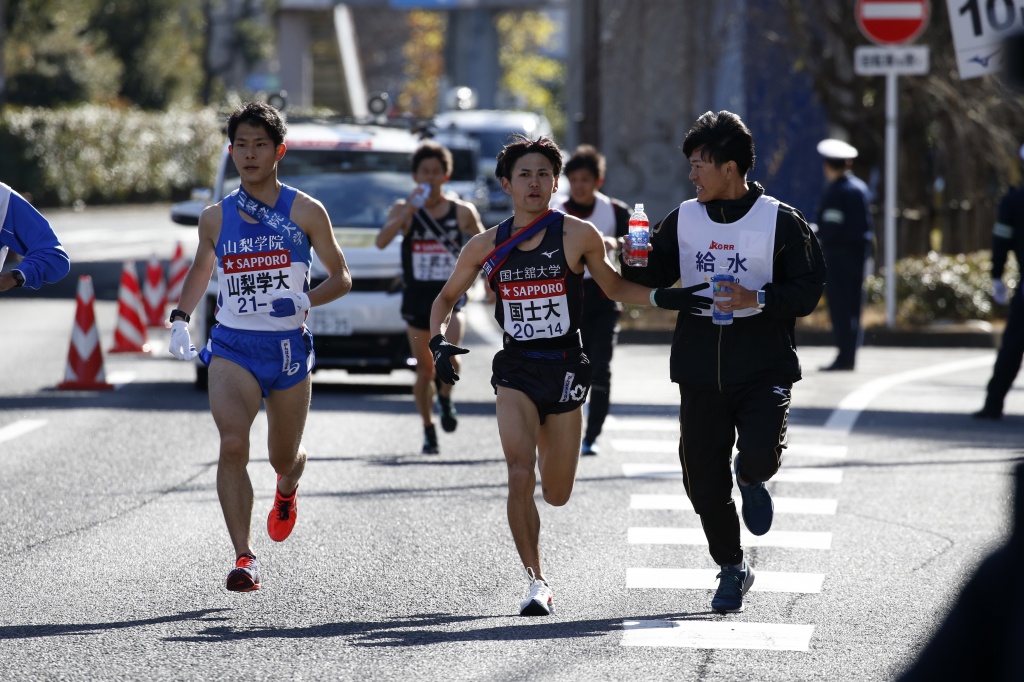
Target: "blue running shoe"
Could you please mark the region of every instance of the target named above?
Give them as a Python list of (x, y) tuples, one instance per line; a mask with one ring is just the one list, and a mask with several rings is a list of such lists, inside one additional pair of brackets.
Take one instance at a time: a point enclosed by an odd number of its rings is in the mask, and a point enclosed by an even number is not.
[(720, 571), (716, 577), (720, 583), (711, 604), (713, 610), (720, 613), (734, 613), (743, 611), (743, 597), (750, 588), (754, 581), (754, 573), (745, 560), (740, 570), (730, 564), (723, 564)]
[(584, 439), (582, 442), (581, 451), (581, 455), (586, 456), (595, 456), (599, 454), (599, 449), (596, 443), (588, 441)]
[(737, 485), (740, 491), (742, 500), (742, 516), (744, 524), (753, 535), (758, 536), (766, 534), (770, 529), (773, 521), (774, 509), (773, 500), (764, 482), (742, 485), (739, 480), (738, 468), (739, 456), (734, 459), (734, 469)]

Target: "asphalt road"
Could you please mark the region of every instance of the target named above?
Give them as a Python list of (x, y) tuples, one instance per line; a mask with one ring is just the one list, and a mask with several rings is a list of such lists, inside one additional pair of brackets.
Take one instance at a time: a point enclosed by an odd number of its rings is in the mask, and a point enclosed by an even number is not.
[[(62, 298), (0, 298), (0, 503), (6, 579), (0, 583), (0, 679), (739, 680), (890, 680), (919, 652), (975, 567), (1010, 531), (1012, 467), (1023, 458), (1024, 392), (1012, 391), (1003, 422), (978, 424), (967, 415), (980, 405), (994, 353), (976, 349), (864, 348), (854, 373), (818, 373), (833, 353), (827, 346), (800, 351), (807, 375), (794, 389), (791, 444), (782, 471), (770, 485), (778, 507), (775, 527), (759, 541), (744, 540), (758, 577), (743, 614), (713, 615), (708, 607), (716, 582), (696, 516), (685, 506), (675, 452), (677, 391), (667, 379), (667, 347), (620, 344), (614, 362), (613, 405), (598, 457), (581, 460), (575, 493), (565, 508), (541, 507), (543, 556), (559, 611), (551, 618), (524, 619), (514, 615), (526, 585), (504, 519), (505, 477), (488, 378), (497, 336), (485, 310), (474, 305), (462, 380), (455, 394), (461, 418), (456, 434), (442, 434), (440, 457), (420, 456), (420, 432), (409, 392), (411, 374), (366, 381), (336, 371), (317, 374), (305, 442), (312, 456), (300, 492), (299, 523), (289, 541), (275, 545), (262, 530), (275, 480), (266, 458), (265, 418), (254, 425), (250, 470), (256, 495), (254, 538), (263, 570), (263, 590), (245, 595), (227, 593), (222, 584), (233, 560), (215, 493), (217, 442), (205, 395), (192, 388), (192, 368), (166, 354), (166, 329), (150, 329), (151, 355), (105, 353), (105, 372), (118, 391), (57, 392), (65, 367), (75, 302)], [(95, 308), (101, 346), (109, 348), (116, 312), (114, 300), (99, 300)]]

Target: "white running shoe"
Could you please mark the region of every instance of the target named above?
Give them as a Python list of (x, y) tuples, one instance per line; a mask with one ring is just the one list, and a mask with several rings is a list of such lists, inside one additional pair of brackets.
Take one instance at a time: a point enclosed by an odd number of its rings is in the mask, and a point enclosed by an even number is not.
[(528, 578), (531, 580), (529, 594), (521, 603), (520, 616), (546, 616), (554, 613), (553, 592), (545, 580), (535, 578), (532, 569), (528, 569)]

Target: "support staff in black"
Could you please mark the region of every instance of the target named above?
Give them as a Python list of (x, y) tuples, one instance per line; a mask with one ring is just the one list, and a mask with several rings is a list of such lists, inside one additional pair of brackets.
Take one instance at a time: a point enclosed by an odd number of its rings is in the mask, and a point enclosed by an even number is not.
[(856, 351), (862, 340), (861, 319), (865, 265), (871, 254), (872, 242), (872, 224), (869, 210), (870, 192), (865, 183), (851, 173), (852, 160), (859, 154), (854, 147), (838, 139), (825, 139), (816, 148), (824, 160), (824, 173), (828, 183), (819, 206), (817, 220), (818, 229), (817, 234), (828, 270), (826, 294), (833, 332), (838, 354), (831, 366), (822, 367), (822, 371), (854, 370)]
[[(987, 391), (983, 408), (974, 414), (974, 418), (998, 420), (1002, 417), (1005, 399), (1019, 372), (1024, 356), (1024, 302), (1018, 286), (1010, 301), (1006, 324)], [(1013, 250), (1019, 264), (1024, 256), (1024, 186), (1010, 189), (1001, 201), (993, 231), (992, 250), (992, 262), (993, 298), (997, 303), (1005, 305), (1007, 298), (1007, 288), (1002, 278), (1009, 250)], [(1020, 153), (1024, 159), (1024, 146)]]
[[(707, 283), (713, 275), (726, 272), (736, 277), (713, 296), (718, 310), (734, 313), (732, 325), (715, 325), (710, 311), (682, 311), (677, 318), (670, 355), (670, 379), (680, 386), (680, 456), (684, 489), (701, 521), (712, 559), (721, 567), (719, 587), (711, 602), (712, 609), (724, 613), (744, 610), (743, 599), (755, 576), (743, 552), (730, 468), (734, 445), (739, 453), (734, 462), (735, 479), (743, 501), (741, 515), (749, 532), (763, 536), (772, 526), (774, 507), (766, 483), (778, 472), (788, 440), (787, 426), (792, 385), (803, 376), (795, 345), (795, 319), (812, 313), (821, 296), (827, 276), (815, 236), (799, 211), (767, 195), (763, 186), (747, 177), (755, 162), (754, 143), (750, 130), (735, 113), (709, 111), (698, 118), (683, 141), (683, 151), (691, 166), (689, 177), (696, 190), (696, 199), (683, 202), (651, 231), (648, 266), (629, 266), (622, 260), (623, 278), (653, 287)], [(628, 234), (623, 240), (623, 252), (633, 250)]]

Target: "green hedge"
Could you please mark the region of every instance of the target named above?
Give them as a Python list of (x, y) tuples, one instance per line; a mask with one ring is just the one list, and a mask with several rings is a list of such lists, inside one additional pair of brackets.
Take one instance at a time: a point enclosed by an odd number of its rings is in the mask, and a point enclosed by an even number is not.
[[(967, 254), (946, 255), (930, 252), (925, 258), (905, 258), (896, 263), (896, 318), (900, 323), (910, 325), (925, 325), (939, 320), (960, 321), (1001, 319), (1006, 317), (1006, 307), (994, 303), (991, 298), (991, 251), (980, 251)], [(866, 284), (869, 305), (885, 305), (885, 276), (870, 276)], [(1010, 257), (1002, 279), (1013, 289), (1020, 287), (1019, 262)]]
[(69, 205), (77, 202), (96, 203), (168, 200), (186, 196), (192, 187), (212, 185), (223, 139), (224, 114), (213, 109), (177, 109), (166, 112), (153, 112), (88, 105), (56, 110), (36, 108), (15, 109), (8, 107), (0, 116), (0, 179), (23, 193), (29, 193), (38, 206)]
[[(992, 300), (991, 251), (979, 251), (968, 254), (943, 255), (933, 252), (922, 258), (906, 258), (896, 263), (896, 321), (898, 326), (909, 327), (922, 326), (939, 321), (962, 322), (977, 320), (992, 321), (1006, 318), (1007, 306), (995, 304)], [(632, 328), (673, 328), (676, 314), (646, 306), (626, 305), (623, 325)], [(885, 280), (883, 276), (868, 276), (866, 284), (868, 306), (884, 310), (885, 298)], [(1021, 285), (1019, 262), (1012, 257), (1008, 261), (1003, 277), (1013, 295)], [(823, 297), (811, 318), (801, 318), (802, 324), (827, 324), (827, 297)]]

